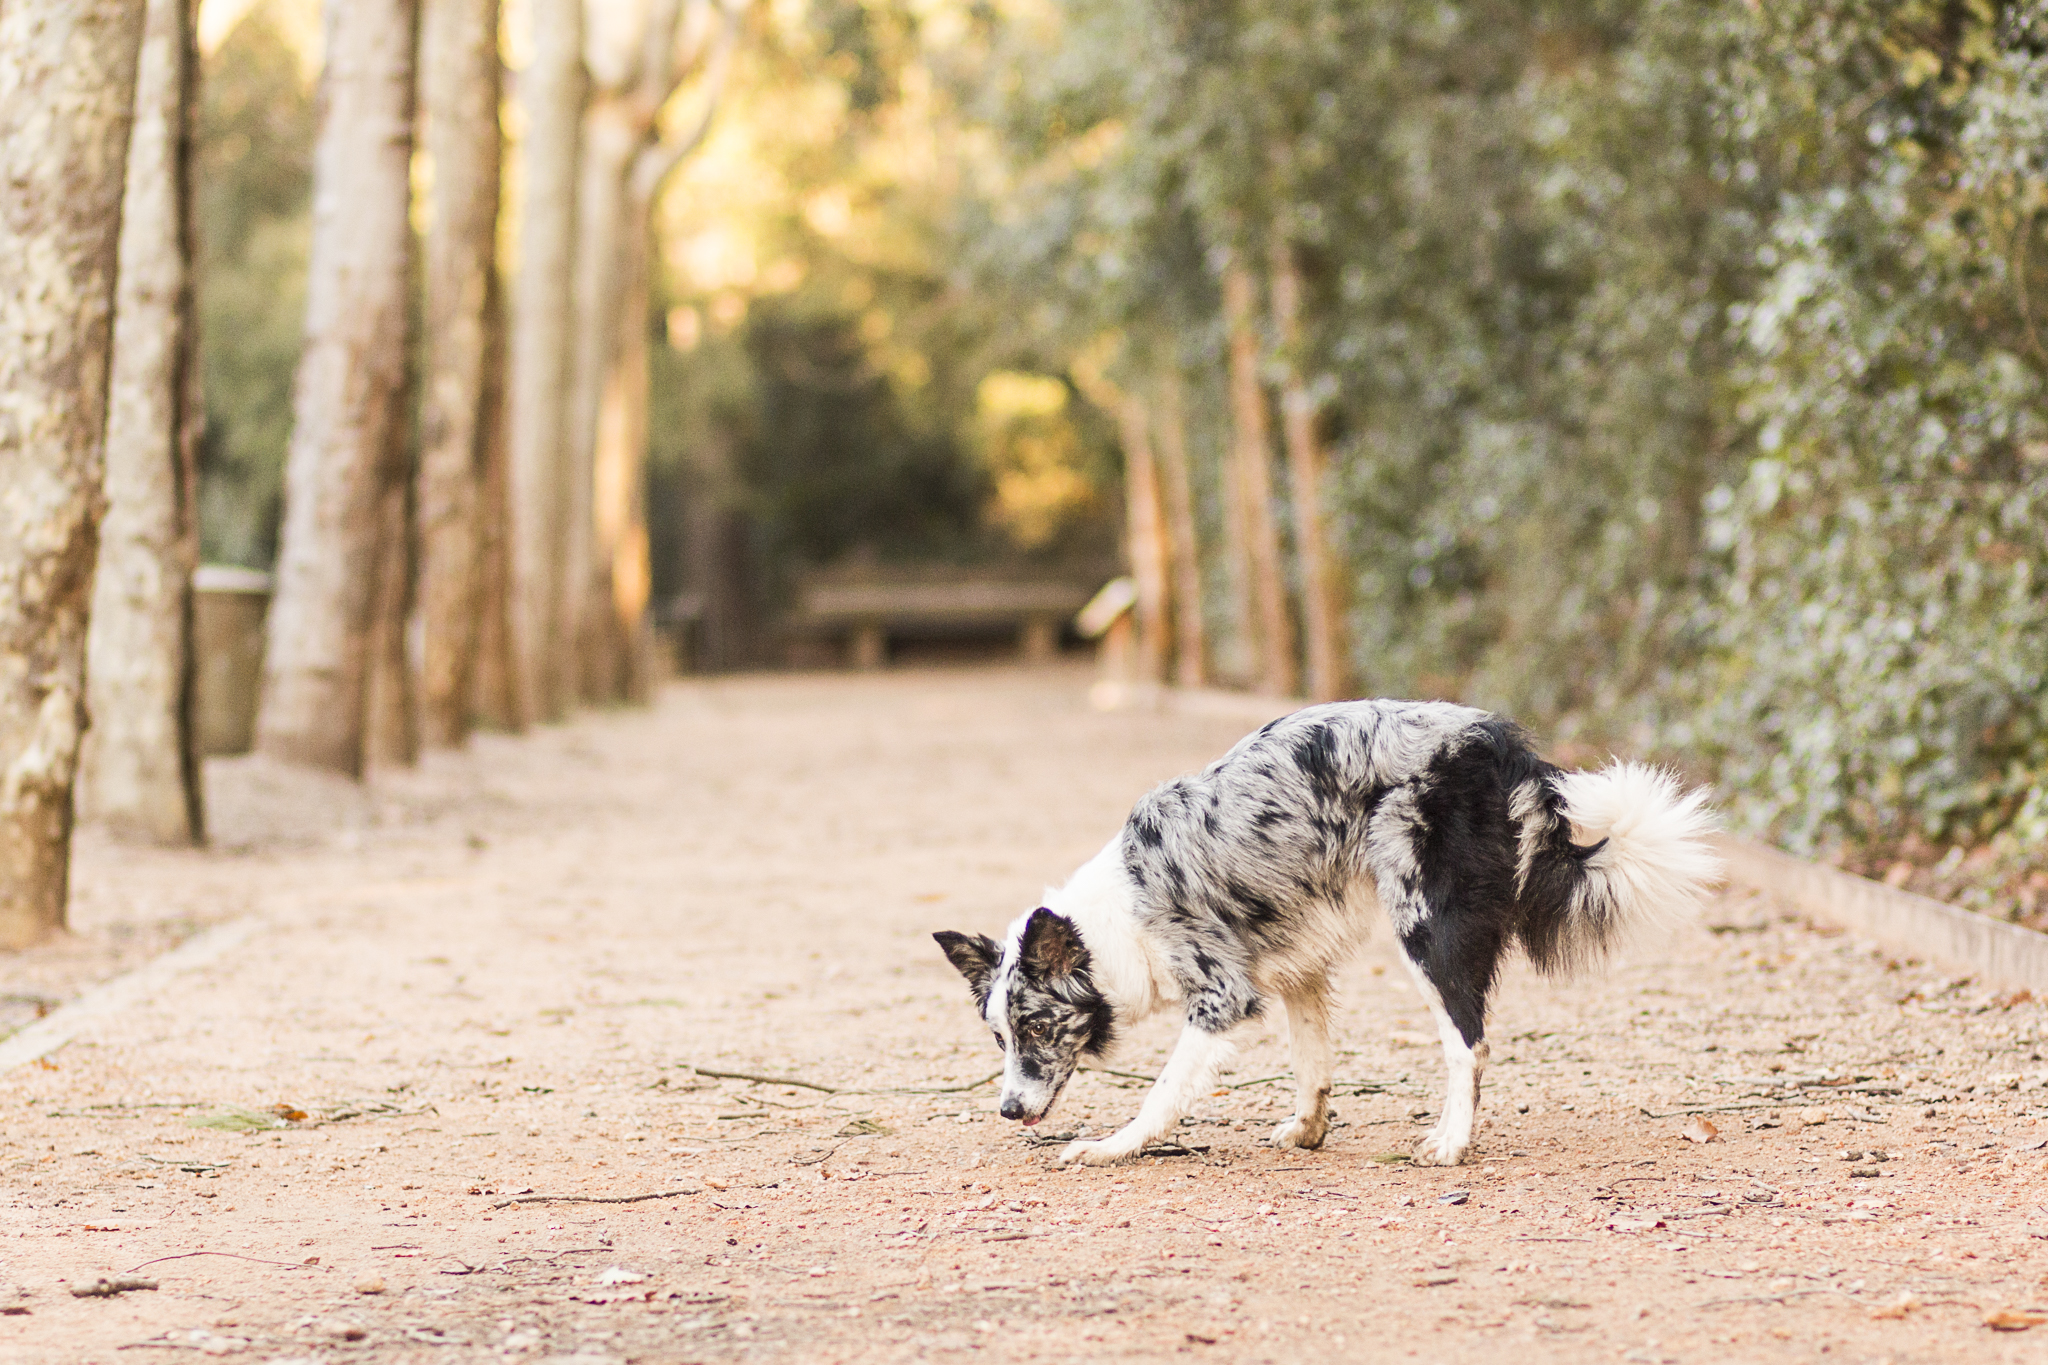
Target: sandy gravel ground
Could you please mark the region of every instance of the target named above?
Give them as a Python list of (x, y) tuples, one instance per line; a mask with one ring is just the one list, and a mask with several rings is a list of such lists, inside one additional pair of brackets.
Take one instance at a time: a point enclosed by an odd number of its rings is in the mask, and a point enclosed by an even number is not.
[[(239, 761), (212, 774), (219, 851), (178, 855), (83, 845), (78, 937), (5, 963), (4, 993), (56, 1000), (209, 922), (255, 916), (251, 940), (0, 1083), (0, 1361), (181, 1361), (199, 1353), (294, 1361), (1418, 1360), (1423, 1361), (2039, 1361), (2048, 1329), (2001, 1331), (2048, 1307), (2048, 1107), (2041, 1007), (1808, 928), (1751, 899), (1717, 902), (1703, 922), (1566, 986), (1512, 972), (1497, 1004), (1484, 1124), (1468, 1167), (1414, 1170), (1395, 1160), (1434, 1111), (1442, 1070), (1424, 1009), (1374, 949), (1341, 982), (1339, 1128), (1320, 1154), (1264, 1148), (1286, 1105), (1283, 1039), (1255, 1031), (1223, 1090), (1166, 1153), (1118, 1168), (1066, 1170), (989, 1111), (995, 1055), (928, 931), (996, 928), (1100, 844), (1147, 785), (1213, 758), (1243, 727), (1229, 719), (1091, 714), (1080, 673), (962, 672), (750, 679), (673, 686), (656, 707), (478, 746), (361, 790)], [(1050, 1127), (1108, 1129), (1135, 1110), (1138, 1081), (1088, 1073)], [(1166, 1023), (1136, 1036), (1119, 1069), (1149, 1074), (1171, 1036)], [(132, 1273), (157, 1289), (83, 1299), (69, 1289)]]

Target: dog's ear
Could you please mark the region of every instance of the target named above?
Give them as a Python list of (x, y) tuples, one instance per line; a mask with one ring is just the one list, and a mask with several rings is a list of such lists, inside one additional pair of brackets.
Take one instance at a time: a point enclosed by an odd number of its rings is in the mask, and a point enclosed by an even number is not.
[(1021, 962), (1031, 974), (1046, 978), (1062, 978), (1074, 975), (1088, 965), (1088, 953), (1071, 921), (1042, 906), (1035, 910), (1027, 922), (1021, 938), (1019, 953)]
[(984, 935), (970, 936), (951, 931), (938, 931), (933, 936), (950, 962), (968, 981), (978, 1008), (985, 1005), (989, 994), (991, 981), (1000, 959), (1000, 946)]

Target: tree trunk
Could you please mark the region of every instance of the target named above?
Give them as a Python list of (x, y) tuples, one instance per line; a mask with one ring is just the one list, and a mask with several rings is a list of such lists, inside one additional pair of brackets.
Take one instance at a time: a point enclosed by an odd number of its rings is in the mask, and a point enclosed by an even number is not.
[(472, 718), (477, 725), (503, 731), (517, 731), (523, 725), (512, 595), (510, 477), (504, 389), (505, 321), (501, 298), (488, 317), (483, 406), (484, 467), (478, 491), (477, 534), (477, 635), (472, 687)]
[(562, 720), (571, 700), (565, 685), (571, 644), (558, 631), (569, 486), (565, 440), (573, 322), (571, 285), (575, 264), (578, 142), (584, 95), (581, 0), (532, 0), (532, 60), (518, 82), (525, 127), (521, 156), (519, 258), (509, 351), (508, 416), (512, 602), (521, 716), (528, 720)]
[(480, 634), (482, 548), (489, 537), (482, 519), (493, 511), (482, 497), (490, 457), (489, 376), (497, 288), (495, 259), (500, 167), (498, 0), (424, 0), (421, 41), (421, 131), (432, 174), (424, 258), (425, 365), (423, 379), (418, 490), (419, 601), (422, 641), (419, 718), (424, 743), (459, 747), (470, 730)]
[(1164, 369), (1157, 389), (1157, 464), (1166, 520), (1166, 540), (1169, 552), (1175, 643), (1175, 675), (1178, 686), (1198, 689), (1206, 684), (1206, 627), (1182, 389), (1178, 369), (1170, 363)]
[(378, 510), (378, 558), (375, 601), (369, 638), (370, 675), (366, 698), (366, 764), (411, 766), (417, 763), (421, 745), (417, 682), (420, 670), (409, 649), (418, 574), (417, 540), (413, 534), (417, 513), (410, 476), (387, 481)]
[(1250, 686), (1256, 682), (1261, 657), (1256, 613), (1253, 603), (1253, 580), (1250, 518), (1237, 461), (1233, 406), (1233, 431), (1222, 458), (1218, 477), (1223, 503), (1224, 558), (1230, 638), (1218, 651), (1218, 671), (1233, 684)]
[(331, 0), (325, 11), (325, 65), (321, 80), (305, 343), (295, 382), (294, 424), (285, 473), (285, 512), (266, 649), (257, 748), (278, 758), (360, 775), (366, 759), (366, 728), (372, 628), (377, 608), (386, 493), (403, 471), (413, 235), (409, 215), (417, 0)]
[(64, 925), (73, 784), (85, 714), (85, 651), (102, 489), (102, 464), (121, 207), (138, 49), (145, 21), (143, 0), (8, 0), (0, 9), (0, 235), (0, 466), (6, 473), (0, 504), (0, 948), (21, 947)]
[(573, 357), (568, 411), (566, 519), (557, 629), (576, 646), (565, 659), (575, 670), (565, 682), (574, 695), (593, 701), (613, 700), (605, 684), (610, 650), (608, 568), (596, 552), (596, 470), (599, 427), (616, 358), (625, 302), (623, 272), (628, 230), (628, 172), (652, 125), (652, 111), (641, 111), (637, 91), (596, 85), (584, 115), (577, 198)]
[[(718, 102), (736, 33), (738, 4), (705, 0), (653, 0), (637, 10), (595, 5), (586, 11), (586, 61), (594, 87), (585, 115), (579, 195), (574, 361), (570, 405), (570, 529), (565, 542), (563, 626), (578, 643), (581, 694), (590, 701), (630, 700), (646, 667), (647, 537), (644, 510), (647, 398), (648, 235), (653, 204), (668, 173), (703, 140)], [(661, 110), (701, 61), (704, 99), (693, 129), (672, 141), (661, 141)]]
[(651, 361), (649, 347), (651, 247), (645, 211), (635, 204), (627, 253), (620, 279), (620, 311), (615, 353), (598, 418), (594, 461), (595, 571), (606, 594), (593, 600), (590, 628), (592, 674), (585, 694), (598, 701), (645, 701), (651, 692), (651, 644), (645, 611), (651, 590), (645, 475)]
[(87, 695), (92, 723), (81, 754), (79, 811), (125, 837), (166, 844), (201, 843), (204, 827), (195, 733), (192, 575), (197, 563), (196, 450), (203, 410), (198, 398), (192, 279), (191, 126), (198, 74), (193, 0), (148, 0), (123, 198), (106, 440), (105, 497), (88, 641)]
[(1225, 269), (1223, 288), (1229, 343), (1230, 383), (1235, 435), (1234, 460), (1243, 510), (1259, 641), (1258, 690), (1270, 695), (1291, 697), (1298, 687), (1294, 628), (1289, 609), (1272, 481), (1272, 455), (1266, 397), (1259, 373), (1258, 342), (1255, 330), (1255, 285), (1250, 271), (1234, 259)]
[(1168, 556), (1158, 477), (1152, 450), (1149, 412), (1143, 397), (1127, 392), (1114, 401), (1125, 462), (1126, 524), (1129, 556), (1136, 585), (1137, 679), (1154, 685), (1164, 681), (1168, 644)]
[(1346, 695), (1347, 687), (1338, 570), (1330, 548), (1323, 498), (1325, 457), (1318, 429), (1318, 411), (1302, 375), (1299, 267), (1290, 243), (1276, 232), (1272, 249), (1272, 306), (1287, 367), (1281, 393), (1283, 436), (1289, 464), (1296, 544), (1302, 571), (1302, 614), (1306, 641), (1307, 693), (1311, 701), (1333, 701)]

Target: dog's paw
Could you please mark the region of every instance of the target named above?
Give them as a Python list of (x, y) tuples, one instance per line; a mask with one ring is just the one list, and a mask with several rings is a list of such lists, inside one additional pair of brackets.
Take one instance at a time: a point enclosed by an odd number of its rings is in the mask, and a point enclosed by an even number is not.
[(1270, 1145), (1275, 1148), (1315, 1149), (1320, 1147), (1326, 1139), (1329, 1127), (1328, 1118), (1321, 1117), (1295, 1116), (1276, 1128), (1270, 1138)]
[(1129, 1156), (1136, 1150), (1133, 1146), (1120, 1142), (1114, 1138), (1095, 1140), (1079, 1140), (1069, 1143), (1058, 1158), (1061, 1164), (1105, 1165), (1112, 1164)]
[(1415, 1165), (1432, 1166), (1455, 1166), (1462, 1163), (1467, 1152), (1469, 1144), (1451, 1142), (1441, 1135), (1432, 1132), (1419, 1141), (1412, 1151), (1411, 1163)]

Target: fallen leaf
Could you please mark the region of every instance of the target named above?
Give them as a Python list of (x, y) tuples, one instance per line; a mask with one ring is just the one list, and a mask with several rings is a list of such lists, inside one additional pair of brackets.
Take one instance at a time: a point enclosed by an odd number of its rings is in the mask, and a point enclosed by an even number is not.
[(306, 1112), (288, 1104), (280, 1103), (270, 1106), (268, 1112), (289, 1123), (303, 1122), (308, 1116)]
[(1702, 1116), (1693, 1115), (1681, 1131), (1681, 1135), (1685, 1140), (1698, 1144), (1705, 1144), (1717, 1140), (1720, 1131), (1713, 1123)]
[(1871, 1309), (1869, 1315), (1872, 1319), (1887, 1320), (1896, 1320), (1903, 1319), (1920, 1304), (1914, 1294), (1901, 1292), (1894, 1300)]
[(353, 1285), (355, 1292), (364, 1295), (378, 1295), (384, 1293), (386, 1288), (384, 1280), (378, 1276), (371, 1275), (357, 1279)]
[(226, 1131), (250, 1131), (274, 1129), (285, 1127), (285, 1121), (273, 1113), (265, 1113), (234, 1106), (227, 1106), (215, 1114), (189, 1119), (185, 1122), (187, 1127), (216, 1129)]
[(847, 1122), (834, 1136), (845, 1138), (874, 1135), (889, 1135), (894, 1131), (883, 1124), (867, 1118), (858, 1118)]
[(2003, 1308), (1987, 1314), (1983, 1320), (1984, 1325), (1998, 1331), (2024, 1331), (2048, 1321), (2048, 1314), (2010, 1308)]

